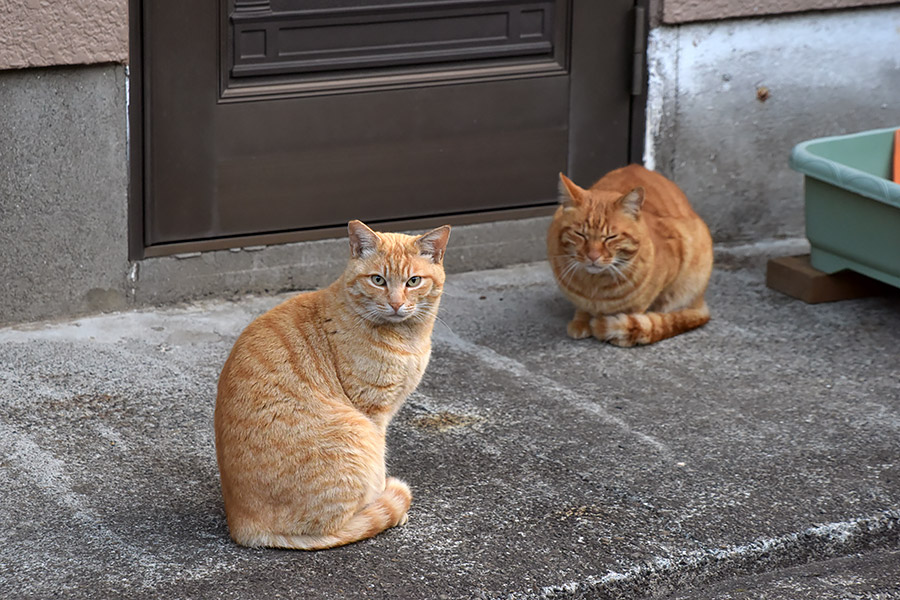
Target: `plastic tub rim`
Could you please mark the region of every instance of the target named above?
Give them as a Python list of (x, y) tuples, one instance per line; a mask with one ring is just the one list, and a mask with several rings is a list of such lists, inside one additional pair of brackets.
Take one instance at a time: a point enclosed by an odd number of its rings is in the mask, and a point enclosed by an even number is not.
[(792, 149), (789, 166), (794, 170), (817, 179), (863, 196), (895, 207), (900, 208), (900, 185), (886, 179), (817, 155), (807, 149), (811, 145), (893, 132), (900, 128), (899, 126), (850, 134), (833, 136), (809, 140), (799, 143)]

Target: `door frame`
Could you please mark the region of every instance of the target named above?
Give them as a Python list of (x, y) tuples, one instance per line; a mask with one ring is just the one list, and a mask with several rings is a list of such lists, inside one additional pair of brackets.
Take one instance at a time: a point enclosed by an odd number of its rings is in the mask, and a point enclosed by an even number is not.
[[(269, 245), (341, 237), (347, 232), (344, 226), (260, 234), (146, 246), (144, 235), (145, 157), (145, 131), (149, 129), (149, 114), (144, 104), (149, 83), (145, 80), (144, 61), (144, 5), (148, 0), (128, 0), (129, 14), (129, 65), (127, 71), (129, 185), (128, 190), (128, 252), (130, 260), (239, 247)], [(627, 147), (628, 162), (642, 163), (645, 132), (647, 75), (646, 45), (649, 31), (648, 0), (635, 0), (630, 16), (634, 23), (633, 32), (626, 36), (627, 43), (634, 48), (631, 80), (621, 83), (631, 89)], [(556, 205), (552, 199), (545, 205), (381, 222), (377, 223), (379, 230), (398, 231), (429, 228), (444, 224), (459, 225), (552, 215)], [(587, 45), (594, 23), (591, 19), (573, 20), (572, 15), (579, 14), (578, 6), (586, 13), (602, 4), (592, 0), (573, 0), (570, 15), (571, 38), (570, 57), (570, 78), (579, 73), (580, 81), (591, 81), (585, 74), (599, 72), (603, 57), (589, 54)], [(569, 172), (585, 169), (573, 164), (573, 137), (592, 135), (592, 125), (602, 117), (591, 109), (590, 84), (570, 88), (570, 135)], [(576, 35), (577, 29), (583, 29), (586, 34)]]

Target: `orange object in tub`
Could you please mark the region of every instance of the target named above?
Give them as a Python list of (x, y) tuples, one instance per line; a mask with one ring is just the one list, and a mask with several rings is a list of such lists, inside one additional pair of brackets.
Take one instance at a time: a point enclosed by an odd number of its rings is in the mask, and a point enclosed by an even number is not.
[(894, 132), (894, 142), (893, 165), (893, 172), (892, 176), (894, 182), (900, 184), (900, 128)]

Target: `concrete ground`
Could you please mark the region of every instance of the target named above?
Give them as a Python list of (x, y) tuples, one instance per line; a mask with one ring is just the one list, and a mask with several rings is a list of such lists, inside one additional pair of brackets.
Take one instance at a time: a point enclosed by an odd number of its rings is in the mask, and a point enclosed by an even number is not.
[(212, 418), (217, 374), (237, 334), (251, 319), (285, 297), (250, 297), (0, 329), (0, 598), (275, 598), (526, 599), (535, 598), (810, 599), (900, 598), (900, 294), (812, 306), (765, 288), (765, 258), (798, 250), (789, 244), (720, 249), (708, 297), (714, 318), (706, 327), (650, 347), (623, 350), (591, 340), (571, 341), (563, 333), (571, 311), (542, 263), (450, 276), (429, 371), (389, 429), (389, 471), (409, 481), (415, 496), (408, 525), (355, 545), (318, 553), (240, 549), (227, 536), (214, 456)]

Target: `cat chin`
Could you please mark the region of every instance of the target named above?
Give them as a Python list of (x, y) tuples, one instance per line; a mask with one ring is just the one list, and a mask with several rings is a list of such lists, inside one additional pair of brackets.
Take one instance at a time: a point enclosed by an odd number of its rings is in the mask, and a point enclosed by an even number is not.
[(380, 315), (379, 318), (381, 322), (390, 323), (400, 323), (408, 320), (412, 315), (412, 314), (404, 316), (404, 315), (393, 314), (391, 315)]
[(583, 266), (583, 268), (587, 273), (592, 274), (599, 274), (603, 273), (607, 271), (607, 267), (603, 266), (604, 267), (599, 267), (591, 265)]

